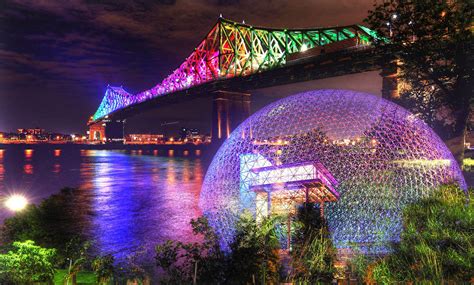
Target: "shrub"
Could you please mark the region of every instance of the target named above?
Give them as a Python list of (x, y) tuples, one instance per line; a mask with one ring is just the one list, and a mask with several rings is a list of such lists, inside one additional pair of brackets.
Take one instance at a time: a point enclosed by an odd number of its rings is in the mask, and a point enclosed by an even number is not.
[(303, 205), (299, 210), (295, 221), (296, 228), (293, 245), (293, 249), (291, 253), (293, 270), (292, 275), (292, 279), (311, 283), (320, 282), (331, 282), (335, 274), (334, 262), (336, 255), (336, 250), (333, 245), (330, 236), (325, 220), (321, 218), (319, 209), (315, 204), (309, 203)]
[(407, 207), (403, 213), (404, 226), (399, 244), (395, 245), (392, 253), (374, 265), (369, 273), (373, 275), (374, 280), (378, 283), (397, 281), (402, 282), (432, 282), (436, 283), (455, 282), (469, 282), (472, 277), (474, 257), (474, 235), (472, 231), (474, 227), (474, 208), (471, 201), (473, 196), (471, 191), (468, 196), (456, 186), (443, 186), (431, 196), (423, 199)]
[(34, 282), (52, 282), (55, 272), (53, 261), (56, 251), (55, 249), (42, 248), (30, 240), (23, 242), (13, 242), (14, 251), (10, 251), (5, 254), (0, 254), (0, 281), (2, 281), (6, 284), (30, 284)]

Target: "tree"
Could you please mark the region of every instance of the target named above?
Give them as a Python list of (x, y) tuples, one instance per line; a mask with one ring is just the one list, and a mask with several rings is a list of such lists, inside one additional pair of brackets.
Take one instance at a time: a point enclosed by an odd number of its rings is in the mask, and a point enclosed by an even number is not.
[(456, 186), (443, 186), (431, 196), (409, 206), (403, 211), (403, 220), (404, 226), (399, 244), (395, 245), (393, 253), (369, 266), (368, 279), (382, 284), (414, 282), (446, 283), (455, 282), (470, 282), (474, 269), (474, 237), (472, 231), (474, 227), (474, 207), (471, 201), (474, 196), (471, 190), (469, 199), (463, 191)]
[(13, 242), (14, 251), (10, 251), (5, 254), (0, 254), (0, 279), (1, 283), (12, 284), (31, 284), (34, 282), (52, 282), (55, 272), (54, 263), (55, 249), (42, 248), (42, 247), (36, 245), (33, 241), (28, 240), (24, 242)]
[(161, 282), (164, 284), (186, 284), (193, 283), (194, 279), (200, 284), (218, 284), (223, 283), (226, 270), (227, 260), (225, 255), (220, 249), (219, 240), (213, 229), (209, 225), (206, 217), (201, 217), (191, 220), (191, 225), (193, 229), (193, 234), (203, 238), (202, 242), (198, 243), (185, 243), (169, 240), (155, 247), (156, 254), (155, 258), (157, 266), (164, 270), (166, 276), (162, 277)]
[(74, 238), (68, 242), (66, 246), (65, 253), (66, 259), (69, 263), (68, 268), (68, 273), (65, 277), (67, 282), (70, 281), (74, 285), (76, 284), (77, 275), (83, 267), (90, 265), (90, 252), (91, 243), (87, 241), (84, 242), (77, 238)]
[[(365, 21), (381, 36), (388, 40), (375, 41), (375, 45), (384, 56), (385, 61), (398, 61), (398, 78), (402, 81), (399, 103), (408, 107), (432, 126), (446, 139), (450, 139), (452, 143), (451, 148), (458, 161), (462, 161), (464, 154), (464, 140), (469, 114), (473, 110), (474, 101), (472, 93), (472, 51), (473, 35), (471, 30), (474, 2), (467, 0), (438, 0), (434, 1), (420, 0), (386, 0), (382, 2), (377, 2)], [(440, 133), (440, 128), (445, 131)]]
[(279, 264), (278, 250), (279, 246), (276, 230), (276, 224), (278, 220), (276, 217), (268, 218), (258, 224), (250, 213), (243, 213), (236, 225), (237, 232), (234, 241), (230, 244), (231, 252), (225, 253), (220, 250), (219, 239), (205, 217), (201, 217), (191, 221), (194, 234), (202, 236), (204, 240), (200, 243), (183, 243), (169, 240), (156, 247), (156, 264), (165, 271), (166, 276), (160, 281), (165, 284), (190, 284), (195, 282), (199, 284), (243, 284), (256, 282), (273, 284), (278, 282)]
[(280, 242), (278, 238), (277, 227), (281, 222), (281, 218), (276, 216), (267, 217), (258, 222), (250, 213), (244, 212), (238, 221), (236, 227), (236, 234), (234, 240), (230, 245), (231, 251), (227, 281), (229, 284), (251, 284), (256, 282), (263, 284), (277, 284), (279, 279), (280, 263), (278, 252), (280, 248)]
[(326, 221), (321, 217), (319, 209), (314, 203), (306, 203), (299, 208), (295, 223), (296, 229), (293, 239), (293, 248), (291, 253), (292, 259), (292, 266), (293, 270), (291, 278), (300, 282), (316, 283), (319, 282), (331, 282), (335, 273), (334, 264), (336, 255), (336, 251), (332, 244)]
[(114, 274), (114, 258), (112, 255), (108, 254), (108, 255), (96, 257), (93, 261), (92, 263), (92, 267), (95, 272), (97, 276), (98, 285), (99, 284), (108, 284), (113, 276)]
[(125, 284), (130, 282), (134, 284), (143, 284), (149, 281), (149, 278), (147, 274), (147, 269), (148, 265), (144, 264), (143, 259), (146, 255), (147, 251), (145, 247), (142, 247), (137, 250), (126, 257), (125, 261), (120, 262), (115, 268), (114, 279), (117, 284)]
[[(69, 188), (63, 188), (59, 194), (55, 194), (42, 201), (40, 205), (30, 205), (23, 211), (17, 213), (12, 217), (5, 220), (2, 232), (2, 243), (7, 244), (16, 241), (34, 240), (36, 244), (45, 247), (57, 248), (58, 261), (63, 265), (68, 265), (67, 258), (78, 254), (83, 243), (87, 241), (85, 228), (86, 222), (82, 220), (83, 216), (77, 206), (74, 200), (77, 199), (77, 189)], [(77, 246), (71, 246), (73, 242)], [(75, 250), (75, 253), (71, 252)]]

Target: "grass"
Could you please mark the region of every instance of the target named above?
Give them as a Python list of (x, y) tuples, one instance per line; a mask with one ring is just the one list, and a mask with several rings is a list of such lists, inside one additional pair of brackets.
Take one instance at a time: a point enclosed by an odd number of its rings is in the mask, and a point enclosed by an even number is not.
[[(77, 274), (77, 283), (78, 285), (83, 284), (97, 284), (97, 279), (96, 275), (92, 272), (86, 271), (82, 271)], [(67, 269), (60, 269), (62, 270), (57, 270), (54, 279), (54, 284), (57, 285), (61, 285), (65, 284), (64, 281), (65, 276), (67, 275), (68, 271)]]

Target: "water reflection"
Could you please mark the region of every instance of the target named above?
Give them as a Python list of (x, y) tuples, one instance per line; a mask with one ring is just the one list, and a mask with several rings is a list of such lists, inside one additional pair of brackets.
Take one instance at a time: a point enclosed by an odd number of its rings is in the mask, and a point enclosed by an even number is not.
[(53, 166), (53, 173), (58, 174), (61, 172), (61, 164), (57, 163), (56, 162)]
[(25, 151), (24, 149), (25, 159), (28, 161), (32, 159), (34, 151), (33, 149), (26, 149)]
[(34, 172), (34, 168), (32, 164), (30, 163), (28, 163), (24, 165), (23, 170), (24, 174), (28, 175), (32, 175)]
[[(99, 250), (105, 253), (113, 253), (119, 260), (141, 246), (146, 246), (151, 255), (156, 244), (167, 239), (178, 239), (189, 242), (193, 235), (188, 220), (201, 215), (198, 205), (199, 192), (203, 177), (203, 167), (200, 159), (192, 156), (178, 158), (173, 150), (167, 151), (169, 157), (158, 156), (159, 151), (124, 151), (61, 149), (22, 149), (19, 145), (18, 149), (8, 150), (9, 154), (4, 156), (4, 151), (0, 151), (0, 191), (11, 189), (19, 189), (24, 192), (37, 203), (66, 186), (80, 187), (75, 193), (76, 197), (74, 209), (80, 212), (77, 223), (81, 225), (81, 230), (87, 229), (89, 237), (95, 240)], [(0, 221), (11, 213), (0, 210)]]
[(5, 172), (3, 164), (4, 150), (5, 149), (0, 149), (0, 192), (3, 188), (2, 184), (3, 186), (4, 172)]

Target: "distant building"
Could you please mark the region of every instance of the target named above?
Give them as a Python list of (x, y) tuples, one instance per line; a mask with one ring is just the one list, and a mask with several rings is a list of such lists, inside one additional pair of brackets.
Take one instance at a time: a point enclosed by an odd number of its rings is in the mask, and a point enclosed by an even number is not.
[(45, 129), (38, 128), (26, 129), (21, 128), (12, 133), (0, 132), (0, 143), (7, 144), (11, 143), (16, 144), (20, 143), (33, 144), (40, 144), (49, 143), (53, 144), (74, 143), (84, 143), (87, 141), (87, 137), (85, 135), (76, 133), (74, 134), (68, 135), (60, 133), (50, 133), (45, 131)]
[[(39, 128), (20, 128), (18, 129), (17, 130), (17, 139), (23, 141), (30, 142), (47, 141), (48, 137), (48, 135), (45, 131), (45, 129)], [(15, 139), (15, 136), (12, 136), (11, 139)]]
[(21, 135), (45, 135), (45, 129), (37, 128), (28, 128), (30, 129), (19, 128), (18, 130), (17, 128), (17, 133)]
[(188, 128), (182, 127), (184, 128), (181, 128), (179, 135), (180, 140), (184, 142), (191, 143), (199, 143), (204, 141), (204, 138), (202, 134), (201, 136), (199, 129), (195, 128)]
[(125, 140), (127, 144), (161, 144), (165, 143), (165, 138), (163, 134), (130, 134), (126, 136)]

